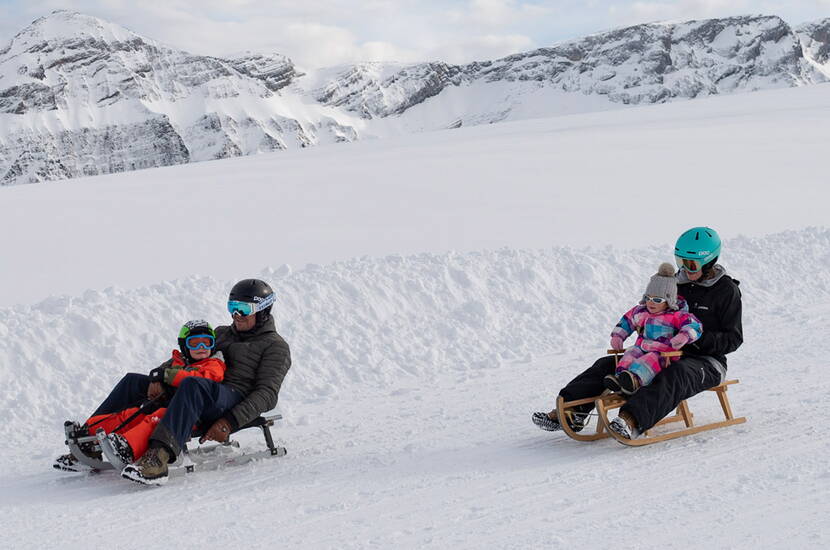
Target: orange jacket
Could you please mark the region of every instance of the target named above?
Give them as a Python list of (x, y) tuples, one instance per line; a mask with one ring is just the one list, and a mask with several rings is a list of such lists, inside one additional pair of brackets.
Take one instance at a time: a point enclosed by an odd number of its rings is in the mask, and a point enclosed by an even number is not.
[(223, 360), (216, 356), (212, 356), (202, 360), (188, 364), (179, 349), (173, 351), (171, 360), (165, 363), (163, 380), (167, 384), (174, 387), (178, 387), (183, 380), (188, 377), (195, 376), (209, 379), (218, 382), (223, 382), (226, 366)]

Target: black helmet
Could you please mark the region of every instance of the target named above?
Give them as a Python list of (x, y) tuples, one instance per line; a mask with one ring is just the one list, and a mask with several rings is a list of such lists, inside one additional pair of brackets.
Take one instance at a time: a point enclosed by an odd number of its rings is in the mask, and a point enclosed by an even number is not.
[(256, 313), (257, 327), (269, 319), (272, 306), (275, 300), (275, 296), (271, 287), (264, 281), (257, 279), (244, 279), (235, 284), (231, 290), (229, 296), (229, 311), (234, 312), (230, 306), (230, 302), (241, 302), (255, 305), (252, 311)]

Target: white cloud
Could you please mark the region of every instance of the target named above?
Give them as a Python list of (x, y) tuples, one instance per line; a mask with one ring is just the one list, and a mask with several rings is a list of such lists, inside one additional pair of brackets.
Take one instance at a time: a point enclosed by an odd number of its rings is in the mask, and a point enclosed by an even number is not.
[(608, 10), (614, 24), (623, 25), (662, 20), (686, 20), (728, 16), (754, 12), (750, 5), (754, 3), (746, 0), (681, 0), (679, 1), (638, 1), (618, 6), (611, 6)]
[(490, 59), (615, 27), (655, 20), (704, 18), (751, 13), (776, 13), (792, 23), (830, 16), (830, 0), (637, 0), (333, 0), (167, 0), (163, 2), (134, 2), (126, 0), (69, 0), (7, 1), (0, 5), (0, 42), (6, 40), (34, 19), (58, 8), (74, 10), (117, 22), (145, 36), (190, 52), (220, 56), (245, 50), (285, 53), (304, 68), (370, 60), (411, 62), (425, 60), (442, 60), (454, 63)]
[(468, 37), (455, 42), (444, 44), (429, 52), (429, 59), (439, 60), (458, 64), (500, 58), (515, 53), (529, 50), (535, 47), (534, 43), (529, 37), (521, 35), (484, 35)]

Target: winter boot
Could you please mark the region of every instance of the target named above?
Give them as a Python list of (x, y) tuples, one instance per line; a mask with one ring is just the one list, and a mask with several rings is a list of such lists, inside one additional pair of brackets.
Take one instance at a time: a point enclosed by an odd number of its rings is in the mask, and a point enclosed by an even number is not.
[[(93, 469), (79, 460), (70, 453), (57, 457), (53, 463), (53, 468), (64, 471), (75, 472), (87, 472)], [(80, 444), (81, 451), (87, 456), (100, 462), (103, 458), (100, 450), (95, 450), (91, 443)]]
[(621, 391), (626, 395), (630, 395), (636, 392), (641, 386), (640, 378), (635, 374), (629, 371), (622, 371), (617, 377)]
[(609, 374), (604, 377), (603, 380), (604, 387), (612, 392), (620, 392), (621, 390), (620, 380), (619, 380), (617, 375), (613, 374)]
[[(552, 411), (551, 413), (539, 412), (533, 413), (532, 418), (533, 423), (543, 430), (548, 431), (561, 431), (562, 427), (556, 414)], [(567, 410), (566, 415), (569, 427), (574, 431), (579, 432), (585, 427), (587, 415), (577, 413), (577, 415)], [(550, 413), (554, 415), (552, 419)]]
[(52, 466), (56, 469), (64, 471), (75, 472), (88, 471), (92, 469), (81, 462), (70, 453), (67, 453), (56, 458)]
[(630, 440), (635, 439), (641, 435), (641, 433), (634, 418), (628, 413), (623, 411), (609, 423), (609, 429), (624, 438)]
[(115, 433), (107, 434), (107, 438), (111, 446), (123, 464), (131, 464), (134, 460), (134, 454), (132, 448), (127, 440), (123, 435)]
[(144, 484), (151, 485), (162, 485), (167, 482), (169, 474), (168, 469), (168, 463), (171, 456), (167, 449), (160, 447), (150, 447), (138, 461), (125, 467), (121, 473), (122, 477)]

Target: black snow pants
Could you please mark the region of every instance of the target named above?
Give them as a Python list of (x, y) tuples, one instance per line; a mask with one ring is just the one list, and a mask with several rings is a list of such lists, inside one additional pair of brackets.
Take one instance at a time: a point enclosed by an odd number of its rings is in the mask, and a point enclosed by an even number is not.
[(128, 373), (120, 380), (107, 397), (99, 406), (91, 416), (96, 416), (118, 412), (131, 407), (139, 406), (147, 397), (148, 388), (150, 383), (150, 379), (148, 375), (135, 373)]
[[(627, 399), (627, 403), (620, 409), (634, 416), (641, 431), (648, 430), (674, 410), (681, 401), (720, 384), (725, 379), (725, 367), (715, 360), (707, 357), (697, 356), (686, 356), (673, 363), (658, 374), (650, 385), (642, 387)], [(615, 356), (607, 356), (599, 359), (560, 390), (560, 395), (567, 401), (600, 395), (605, 389), (603, 379), (606, 375), (615, 373)], [(591, 403), (579, 408), (584, 412), (588, 412), (594, 408)]]

